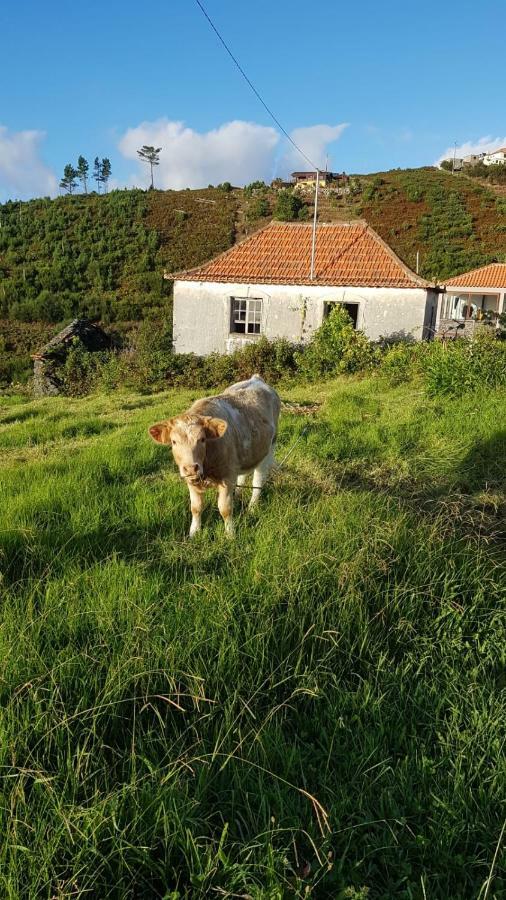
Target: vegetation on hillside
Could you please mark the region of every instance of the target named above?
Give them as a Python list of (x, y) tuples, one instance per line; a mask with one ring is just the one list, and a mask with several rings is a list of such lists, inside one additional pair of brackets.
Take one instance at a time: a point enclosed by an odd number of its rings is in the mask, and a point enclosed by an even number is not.
[(361, 213), (409, 266), (415, 270), (418, 250), (420, 263), (420, 275), (443, 283), (448, 277), (489, 262), (506, 259), (506, 212), (503, 201), (482, 185), (465, 178), (458, 178), (436, 168), (395, 170), (374, 177), (367, 186), (360, 201)]
[[(32, 322), (61, 323), (77, 315), (96, 317), (124, 332), (130, 330), (130, 323), (144, 319), (171, 322), (171, 282), (163, 278), (164, 271), (177, 272), (199, 264), (231, 246), (235, 239), (267, 223), (274, 214), (282, 220), (307, 219), (312, 211), (310, 196), (302, 197), (278, 184), (272, 187), (256, 181), (241, 191), (226, 182), (216, 188), (194, 191), (115, 191), (102, 197), (95, 194), (36, 200), (26, 203), (10, 202), (0, 206), (0, 380), (5, 383), (29, 374), (29, 354), (40, 347)], [(413, 269), (419, 253), (420, 274), (439, 281), (471, 267), (506, 258), (506, 199), (473, 179), (433, 169), (415, 169), (352, 177), (350, 192), (339, 196), (321, 192), (320, 221), (328, 221), (364, 217)]]
[(377, 382), (348, 380), (311, 387), (312, 415), (289, 405), (308, 401), (307, 387), (284, 392), (278, 458), (290, 455), (251, 518), (239, 510), (237, 541), (227, 543), (214, 503), (208, 506), (203, 534), (188, 547), (188, 492), (175, 473), (167, 450), (151, 443), (147, 425), (185, 409), (195, 392), (36, 401), (8, 399), (0, 415), (0, 479), (2, 492), (0, 646), (0, 895), (11, 900), (40, 897), (113, 898), (305, 897), (364, 900), (461, 900), (504, 897), (506, 882), (498, 847), (504, 815), (504, 621), (502, 607), (506, 594), (504, 513), (506, 509), (504, 392), (432, 401), (409, 386), (389, 390)]
[[(230, 247), (236, 235), (262, 224), (272, 215), (284, 220), (305, 219), (311, 214), (310, 198), (305, 200), (287, 189), (274, 190), (257, 181), (243, 191), (231, 190), (229, 184), (198, 191), (114, 191), (107, 196), (83, 195), (0, 205), (0, 317), (28, 321), (58, 322), (75, 315), (99, 316), (104, 322), (139, 319), (161, 310), (167, 315), (170, 284), (163, 280), (163, 270), (176, 271), (191, 267)], [(413, 269), (419, 250), (421, 275), (441, 280), (460, 271), (506, 256), (506, 202), (472, 179), (452, 176), (436, 169), (398, 170), (354, 179), (350, 195), (321, 197), (321, 220), (364, 216)]]
[(130, 190), (114, 191), (107, 195), (77, 195), (23, 202), (9, 202), (0, 206), (0, 317), (26, 321), (59, 322), (77, 315), (97, 317), (106, 322), (139, 319), (158, 311), (167, 316), (169, 285), (163, 278), (164, 267), (170, 270), (195, 265), (230, 246), (235, 234), (236, 203), (234, 196), (218, 190), (150, 192)]

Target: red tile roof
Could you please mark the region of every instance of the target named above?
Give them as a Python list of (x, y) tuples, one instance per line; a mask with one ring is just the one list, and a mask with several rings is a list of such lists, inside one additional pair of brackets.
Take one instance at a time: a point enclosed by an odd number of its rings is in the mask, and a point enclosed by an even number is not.
[(317, 228), (314, 279), (310, 279), (312, 223), (297, 224), (274, 222), (250, 236), (213, 260), (188, 271), (171, 276), (179, 280), (207, 282), (238, 282), (279, 284), (413, 288), (431, 285), (413, 273), (366, 222), (319, 224)]
[(492, 288), (506, 290), (506, 263), (493, 263), (482, 267), (472, 270), (455, 277), (447, 280), (446, 288), (459, 287), (486, 288)]

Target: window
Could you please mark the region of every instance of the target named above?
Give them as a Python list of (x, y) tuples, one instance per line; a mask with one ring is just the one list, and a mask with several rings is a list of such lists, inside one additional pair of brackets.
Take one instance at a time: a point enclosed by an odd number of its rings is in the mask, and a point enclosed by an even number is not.
[(262, 299), (238, 298), (231, 298), (231, 320), (230, 331), (233, 333), (254, 335), (261, 333), (262, 310)]

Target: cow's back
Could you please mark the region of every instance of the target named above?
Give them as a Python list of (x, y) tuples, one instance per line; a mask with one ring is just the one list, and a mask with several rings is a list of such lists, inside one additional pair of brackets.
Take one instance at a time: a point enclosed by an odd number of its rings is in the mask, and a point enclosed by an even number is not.
[(221, 396), (225, 397), (233, 402), (236, 401), (238, 405), (248, 411), (255, 410), (261, 411), (262, 415), (268, 417), (277, 430), (277, 425), (281, 406), (281, 402), (279, 396), (276, 391), (263, 380), (260, 376), (255, 374), (249, 380), (236, 383), (227, 388)]
[(207, 453), (208, 459), (209, 475), (216, 478), (234, 476), (239, 472), (251, 470), (270, 453), (276, 437), (281, 402), (277, 392), (256, 375), (247, 381), (235, 384), (226, 389), (222, 394), (196, 401), (188, 412), (204, 416), (211, 416), (224, 419), (227, 423), (228, 427), (222, 438), (209, 444)]

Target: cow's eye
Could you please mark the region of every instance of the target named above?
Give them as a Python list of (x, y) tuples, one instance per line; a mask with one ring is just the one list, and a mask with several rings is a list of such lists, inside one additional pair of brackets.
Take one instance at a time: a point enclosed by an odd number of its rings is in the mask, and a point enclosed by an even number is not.
[(173, 439), (172, 441), (172, 445), (176, 445), (177, 443), (177, 441)]
[(200, 437), (200, 442), (203, 443), (204, 443), (206, 439), (204, 438), (206, 437), (202, 437), (201, 439)]

